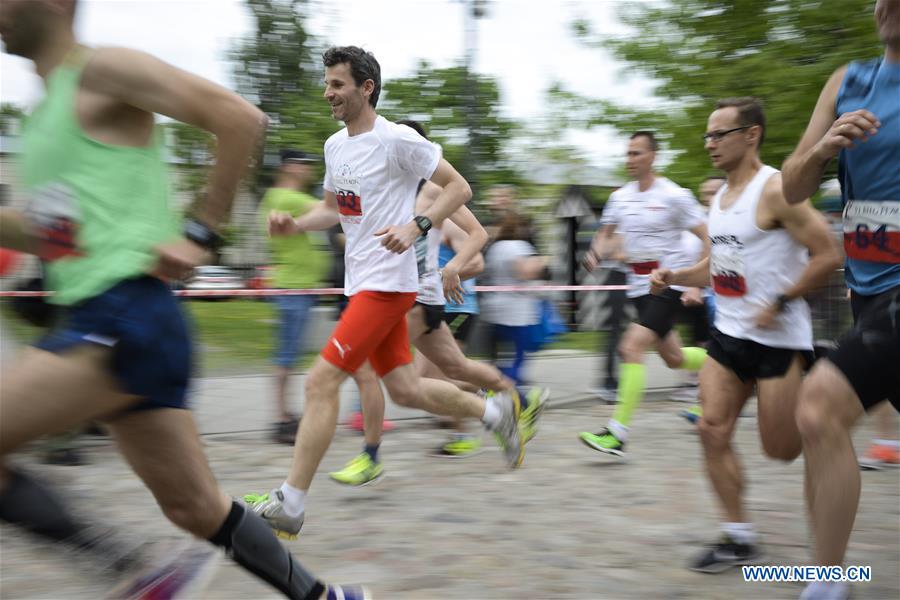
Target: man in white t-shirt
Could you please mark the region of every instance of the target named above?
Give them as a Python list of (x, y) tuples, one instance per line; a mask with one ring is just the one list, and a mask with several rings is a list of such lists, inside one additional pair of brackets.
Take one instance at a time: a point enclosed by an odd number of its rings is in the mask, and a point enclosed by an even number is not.
[[(333, 116), (347, 125), (325, 142), (324, 200), (298, 219), (279, 212), (270, 216), (271, 235), (289, 235), (303, 231), (327, 229), (340, 222), (346, 237), (345, 262), (345, 294), (351, 298), (332, 334), (306, 378), (306, 410), (295, 442), (293, 463), (287, 480), (269, 494), (249, 495), (244, 500), (283, 537), (295, 538), (303, 524), (305, 498), (314, 474), (333, 437), (337, 422), (340, 384), (368, 360), (385, 385), (395, 403), (441, 415), (480, 419), (496, 434), (510, 467), (518, 467), (524, 457), (518, 398), (500, 392), (486, 399), (461, 390), (448, 381), (419, 378), (413, 368), (405, 315), (414, 305), (419, 285), (415, 251), (409, 251), (416, 239), (465, 204), (472, 194), (467, 181), (441, 156), (440, 149), (406, 126), (395, 124), (376, 114), (375, 109), (381, 87), (380, 66), (372, 54), (355, 46), (329, 48), (323, 55), (325, 70), (325, 97), (331, 106)], [(421, 179), (431, 180), (443, 189), (430, 208), (416, 217), (414, 210), (417, 187)]]
[(638, 308), (638, 320), (630, 325), (617, 348), (621, 360), (616, 410), (607, 427), (596, 433), (582, 432), (579, 439), (594, 450), (622, 457), (628, 435), (631, 416), (644, 394), (645, 378), (644, 353), (654, 346), (670, 368), (698, 371), (706, 358), (706, 350), (698, 347), (682, 348), (679, 337), (673, 327), (681, 306), (682, 289), (668, 290), (662, 295), (650, 295), (649, 277), (652, 270), (667, 266), (679, 256), (682, 233), (687, 230), (702, 241), (702, 257), (708, 255), (709, 243), (703, 210), (690, 192), (654, 172), (653, 167), (658, 145), (652, 132), (642, 131), (633, 134), (628, 145), (626, 167), (634, 180), (612, 193), (601, 218), (601, 225), (584, 260), (585, 268), (592, 270), (611, 253), (613, 235), (619, 234), (626, 261), (630, 268), (628, 274), (629, 296)]

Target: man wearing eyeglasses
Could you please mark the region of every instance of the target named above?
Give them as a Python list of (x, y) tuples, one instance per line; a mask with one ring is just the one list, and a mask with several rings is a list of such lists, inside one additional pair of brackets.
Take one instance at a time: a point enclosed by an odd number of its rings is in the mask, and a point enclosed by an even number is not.
[(702, 208), (690, 192), (654, 172), (653, 167), (658, 146), (653, 132), (639, 131), (632, 135), (628, 146), (626, 167), (634, 180), (612, 193), (602, 214), (601, 225), (584, 259), (584, 265), (591, 272), (601, 260), (610, 257), (617, 249), (613, 236), (619, 233), (629, 269), (628, 274), (629, 296), (638, 308), (638, 321), (630, 325), (618, 346), (618, 352), (621, 359), (616, 409), (607, 426), (596, 433), (582, 432), (579, 437), (584, 444), (597, 451), (620, 457), (624, 455), (631, 417), (643, 397), (645, 386), (644, 353), (654, 347), (670, 368), (698, 371), (706, 357), (706, 350), (698, 347), (682, 348), (680, 339), (673, 327), (681, 308), (681, 296), (685, 288), (667, 290), (659, 295), (651, 295), (649, 281), (651, 271), (661, 266), (673, 266), (680, 255), (682, 233), (688, 230), (703, 241), (702, 257), (707, 256), (709, 248), (705, 219)]
[[(804, 449), (807, 501), (813, 535), (815, 565), (842, 565), (860, 497), (860, 477), (849, 431), (864, 413), (887, 399), (900, 410), (900, 225), (900, 78), (900, 0), (879, 0), (875, 7), (875, 19), (885, 54), (874, 60), (853, 62), (837, 70), (825, 84), (801, 142), (784, 166), (784, 193), (788, 202), (798, 202), (818, 188), (828, 162), (837, 157), (842, 196), (846, 283), (850, 289), (855, 325), (826, 359), (819, 362), (803, 384), (796, 415)], [(850, 592), (845, 582), (817, 582), (809, 585), (801, 598), (847, 598)]]
[(733, 566), (757, 563), (762, 555), (743, 503), (744, 478), (731, 442), (738, 417), (756, 385), (758, 425), (764, 452), (771, 457), (791, 462), (802, 451), (794, 414), (803, 368), (812, 361), (812, 328), (809, 308), (802, 296), (825, 283), (841, 260), (824, 218), (807, 201), (794, 205), (787, 204), (782, 193), (780, 172), (762, 163), (758, 154), (765, 135), (766, 121), (761, 103), (753, 98), (736, 98), (719, 101), (708, 120), (707, 132), (703, 137), (714, 166), (726, 172), (726, 182), (713, 199), (709, 215), (710, 256), (692, 267), (675, 271), (660, 269), (650, 277), (655, 292), (665, 290), (669, 285), (708, 286), (711, 280), (716, 299), (715, 325), (711, 333), (709, 357), (699, 375), (703, 414), (698, 424), (709, 478), (725, 514), (721, 538), (692, 563), (690, 569), (708, 573), (722, 572)]

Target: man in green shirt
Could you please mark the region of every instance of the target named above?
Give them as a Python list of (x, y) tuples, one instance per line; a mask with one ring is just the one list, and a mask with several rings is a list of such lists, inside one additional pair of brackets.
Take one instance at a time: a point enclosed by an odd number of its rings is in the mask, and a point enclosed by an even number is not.
[[(279, 313), (279, 323), (277, 329), (277, 347), (273, 357), (275, 369), (276, 420), (272, 436), (276, 442), (293, 445), (299, 420), (288, 411), (288, 382), (291, 370), (300, 352), (310, 312), (316, 301), (315, 295), (280, 295), (273, 297)], [(328, 252), (318, 246), (308, 233), (288, 237), (280, 236), (269, 237), (273, 287), (289, 290), (314, 288), (322, 284), (328, 272), (330, 260)], [(262, 199), (260, 210), (264, 230), (268, 230), (268, 215), (273, 211), (286, 212), (297, 218), (317, 204), (317, 200), (305, 192), (313, 178), (315, 158), (299, 150), (283, 149), (280, 155), (281, 163), (275, 182)]]

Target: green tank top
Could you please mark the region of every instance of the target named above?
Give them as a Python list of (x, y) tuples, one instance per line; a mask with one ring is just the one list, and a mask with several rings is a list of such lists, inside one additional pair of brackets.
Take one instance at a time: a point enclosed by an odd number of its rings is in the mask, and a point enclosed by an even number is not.
[(179, 233), (175, 219), (169, 208), (169, 188), (158, 131), (146, 147), (128, 147), (105, 144), (90, 138), (80, 127), (75, 110), (75, 102), (83, 66), (89, 53), (76, 51), (47, 78), (47, 95), (25, 121), (22, 139), (21, 172), (29, 202), (26, 215), (41, 241), (40, 256), (45, 260), (48, 289), (55, 291), (51, 301), (57, 304), (72, 305), (100, 294), (122, 281), (146, 273), (156, 261), (154, 246), (177, 238)]

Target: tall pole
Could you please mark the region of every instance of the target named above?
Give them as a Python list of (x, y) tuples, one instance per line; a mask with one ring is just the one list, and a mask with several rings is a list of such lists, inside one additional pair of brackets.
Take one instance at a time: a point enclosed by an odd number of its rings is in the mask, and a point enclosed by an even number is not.
[(478, 185), (477, 166), (480, 159), (480, 143), (478, 131), (479, 127), (477, 112), (478, 107), (477, 82), (474, 72), (476, 58), (478, 49), (477, 26), (477, 19), (484, 16), (485, 6), (484, 0), (463, 0), (464, 8), (464, 53), (465, 79), (464, 102), (466, 109), (466, 125), (468, 132), (468, 143), (470, 151), (466, 153), (462, 168), (463, 174), (471, 186), (474, 197)]

